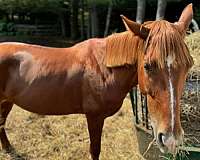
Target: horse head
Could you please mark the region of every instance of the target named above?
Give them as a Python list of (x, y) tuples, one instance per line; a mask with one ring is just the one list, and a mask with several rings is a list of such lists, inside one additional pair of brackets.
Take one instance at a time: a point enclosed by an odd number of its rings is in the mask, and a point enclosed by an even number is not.
[(155, 138), (157, 143), (159, 147), (162, 152), (167, 152), (176, 153), (178, 147), (183, 141), (183, 137), (184, 133), (181, 126), (180, 117), (180, 100), (189, 68), (193, 65), (193, 61), (190, 55), (187, 47), (184, 41), (184, 37), (187, 29), (192, 19), (193, 13), (192, 6), (190, 3), (183, 11), (178, 22), (174, 23), (169, 22), (164, 20), (157, 21), (147, 22), (143, 24), (139, 24), (130, 20), (123, 16), (122, 15), (122, 19), (125, 25), (127, 30), (131, 31), (135, 35), (139, 37), (144, 40), (144, 47), (142, 52), (138, 56), (138, 82), (140, 89), (142, 93), (147, 95), (147, 102)]

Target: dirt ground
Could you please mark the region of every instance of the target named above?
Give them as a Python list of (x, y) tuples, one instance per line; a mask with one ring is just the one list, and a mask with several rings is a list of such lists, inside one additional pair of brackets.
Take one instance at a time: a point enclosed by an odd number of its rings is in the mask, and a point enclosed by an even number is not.
[[(1, 151), (0, 152), (0, 160), (87, 160), (91, 158), (88, 151), (89, 145), (89, 137), (87, 129), (86, 118), (82, 115), (54, 116), (48, 116), (42, 117), (23, 110), (16, 106), (15, 105), (9, 116), (7, 121), (6, 128), (10, 141), (16, 150), (16, 153), (12, 155), (12, 156)], [(119, 112), (115, 115), (105, 121), (104, 131), (103, 129), (102, 143), (101, 160), (140, 160), (142, 159), (138, 152), (137, 139), (136, 141), (135, 129), (133, 126), (132, 115), (132, 111), (129, 99), (125, 99), (123, 106)]]

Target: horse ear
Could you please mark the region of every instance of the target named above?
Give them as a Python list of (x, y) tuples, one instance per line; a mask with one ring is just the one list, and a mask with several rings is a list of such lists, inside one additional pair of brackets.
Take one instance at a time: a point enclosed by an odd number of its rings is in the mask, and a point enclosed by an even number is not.
[(147, 28), (140, 24), (130, 20), (124, 16), (122, 15), (120, 15), (125, 26), (128, 31), (132, 31), (134, 34), (139, 36), (144, 39), (146, 39), (148, 36), (150, 29)]
[(186, 31), (190, 24), (192, 20), (193, 16), (193, 10), (192, 3), (188, 5), (187, 5), (183, 11), (178, 21), (179, 22), (174, 23), (179, 26), (182, 31)]

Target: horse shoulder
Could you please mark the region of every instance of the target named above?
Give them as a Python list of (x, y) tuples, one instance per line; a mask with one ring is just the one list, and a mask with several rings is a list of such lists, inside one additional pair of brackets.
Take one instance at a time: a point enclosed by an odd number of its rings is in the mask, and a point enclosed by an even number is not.
[[(115, 89), (115, 79), (114, 74), (111, 70), (111, 69), (106, 67), (103, 62), (103, 60), (105, 53), (105, 41), (102, 39), (92, 39), (87, 41), (87, 45), (86, 49), (87, 53), (87, 60), (85, 70), (85, 77), (83, 81), (83, 94), (84, 98), (83, 99), (83, 107), (85, 112), (89, 112), (94, 113), (99, 112), (101, 111), (104, 115), (104, 111), (108, 110), (109, 107), (109, 112), (107, 112), (107, 115), (111, 115), (115, 113), (120, 107), (123, 101), (123, 99), (122, 99), (117, 91), (117, 85)], [(117, 99), (121, 98), (121, 100)]]

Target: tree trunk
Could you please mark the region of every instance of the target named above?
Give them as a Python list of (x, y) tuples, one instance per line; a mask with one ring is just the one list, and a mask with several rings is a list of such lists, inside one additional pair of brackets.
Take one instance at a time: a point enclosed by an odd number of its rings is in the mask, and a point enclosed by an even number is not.
[(72, 0), (71, 3), (71, 9), (72, 7), (71, 14), (71, 38), (72, 40), (76, 40), (78, 37), (79, 32), (78, 21), (78, 14), (79, 4), (80, 0)]
[(14, 22), (14, 13), (12, 11), (11, 16), (11, 21)]
[(6, 22), (9, 22), (10, 21), (9, 16), (9, 14), (7, 12), (5, 16), (6, 18)]
[(59, 17), (60, 17), (61, 31), (61, 33), (62, 37), (66, 37), (66, 27), (65, 18), (65, 14), (64, 13), (60, 13)]
[(110, 23), (110, 19), (112, 11), (112, 3), (110, 3), (108, 7), (108, 10), (106, 24), (104, 33), (104, 37), (106, 37), (108, 34), (109, 27)]
[(99, 34), (99, 30), (98, 26), (99, 28), (98, 23), (98, 19), (96, 5), (96, 1), (94, 0), (90, 2), (91, 7), (90, 11), (91, 21), (91, 37), (97, 37)]
[(144, 21), (145, 14), (146, 4), (146, 0), (137, 0), (137, 7), (136, 22), (139, 23), (143, 23)]
[(192, 19), (192, 23), (191, 21), (193, 32), (199, 31), (199, 28), (198, 24), (195, 19)]
[(81, 40), (85, 39), (85, 20), (84, 11), (85, 11), (84, 8), (85, 10), (84, 5), (84, 0), (81, 0)]
[(158, 0), (157, 7), (156, 20), (160, 20), (164, 19), (166, 7), (167, 5), (167, 1), (165, 0)]
[(87, 39), (91, 38), (91, 20), (90, 9), (89, 7), (89, 11), (87, 25)]

